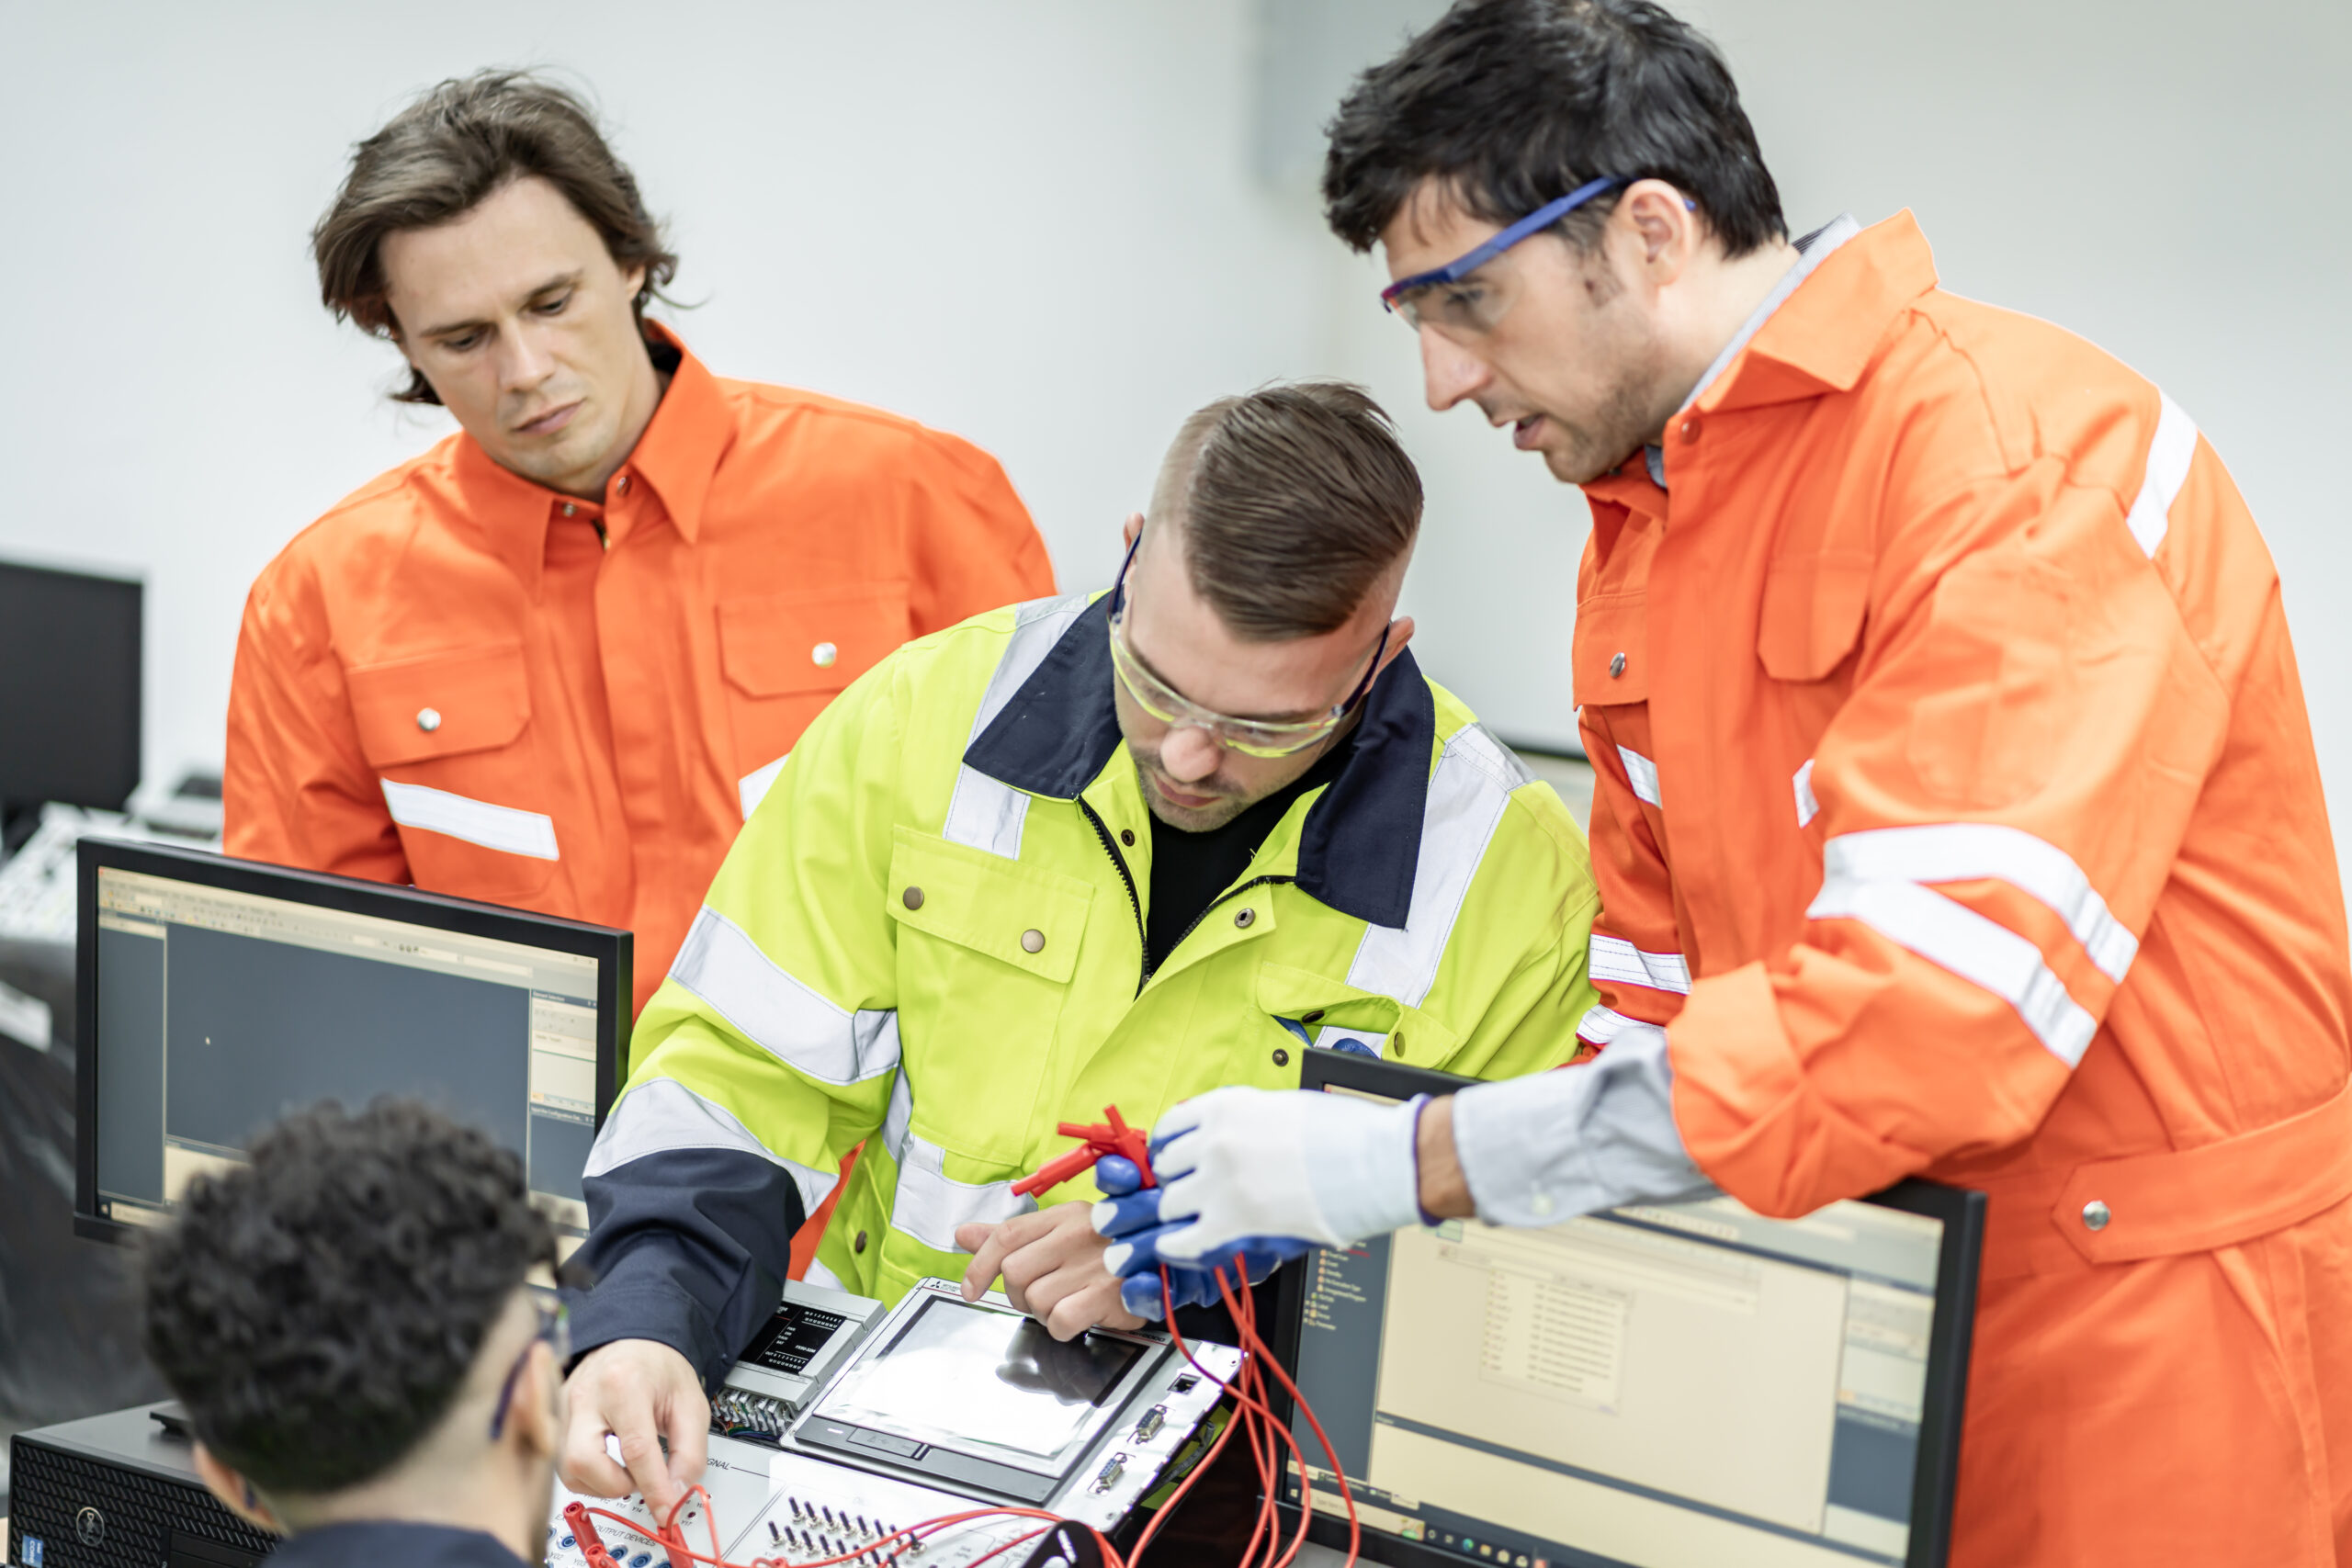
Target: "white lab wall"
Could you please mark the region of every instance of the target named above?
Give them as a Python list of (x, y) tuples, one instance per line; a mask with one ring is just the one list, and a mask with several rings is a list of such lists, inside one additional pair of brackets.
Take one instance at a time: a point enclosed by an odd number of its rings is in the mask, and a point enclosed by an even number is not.
[[(1367, 381), (1399, 417), (1429, 485), (1431, 523), (1407, 592), (1424, 663), (1516, 739), (1573, 739), (1565, 664), (1584, 507), (1471, 413), (1421, 409), (1411, 339), (1372, 301), (1380, 274), (1322, 232), (1313, 203), (1315, 130), (1349, 72), (1440, 7), (1431, 0), (965, 0), (519, 4), (32, 6), (7, 10), (8, 92), (0, 95), (0, 183), (12, 209), (0, 275), (17, 318), (0, 378), (0, 446), (15, 503), (0, 509), (0, 553), (140, 571), (150, 581), (149, 769), (218, 757), (237, 613), (253, 573), (309, 517), (447, 427), (382, 401), (394, 360), (318, 310), (303, 243), (348, 148), (419, 85), (487, 63), (551, 63), (591, 84), (684, 256), (679, 327), (714, 368), (876, 401), (976, 439), (1002, 458), (1044, 527), (1067, 586), (1107, 581), (1118, 517), (1143, 499), (1164, 437), (1191, 406), (1275, 376), (1340, 372)], [(2154, 376), (2211, 436), (2248, 494), (2278, 557), (2330, 784), (2352, 791), (2352, 546), (2328, 471), (2352, 409), (2341, 370), (2352, 318), (2339, 277), (2352, 245), (2352, 97), (2333, 76), (2352, 55), (2352, 6), (2255, 0), (2226, 14), (2173, 0), (1686, 0), (1730, 52), (1794, 225), (1915, 209), (1951, 288), (2063, 321)]]

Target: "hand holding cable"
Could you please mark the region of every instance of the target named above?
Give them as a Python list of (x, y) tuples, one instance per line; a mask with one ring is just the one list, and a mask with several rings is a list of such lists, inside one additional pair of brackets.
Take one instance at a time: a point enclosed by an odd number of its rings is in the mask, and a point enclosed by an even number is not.
[(1117, 1242), (1104, 1257), (1107, 1267), (1131, 1278), (1166, 1264), (1171, 1270), (1202, 1271), (1229, 1261), (1237, 1251), (1279, 1259), (1298, 1255), (1312, 1245), (1339, 1246), (1419, 1223), (1416, 1129), (1426, 1096), (1396, 1105), (1314, 1091), (1273, 1091), (1235, 1087), (1213, 1091), (1176, 1106), (1160, 1118), (1153, 1132), (1149, 1154), (1159, 1185), (1111, 1197), (1093, 1212), (1096, 1229)]

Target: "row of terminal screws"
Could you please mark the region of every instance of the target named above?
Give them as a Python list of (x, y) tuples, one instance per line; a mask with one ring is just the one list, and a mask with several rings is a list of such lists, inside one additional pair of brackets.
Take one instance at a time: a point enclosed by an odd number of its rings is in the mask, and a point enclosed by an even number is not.
[(780, 1544), (789, 1543), (839, 1556), (850, 1552), (865, 1542), (876, 1542), (852, 1561), (861, 1563), (896, 1562), (901, 1554), (915, 1555), (922, 1551), (922, 1541), (898, 1540), (901, 1528), (876, 1517), (869, 1521), (863, 1514), (854, 1514), (845, 1506), (838, 1511), (826, 1504), (802, 1501), (787, 1495), (784, 1499), (796, 1523), (780, 1529), (773, 1518), (769, 1522), (770, 1536)]
[(712, 1429), (721, 1435), (741, 1435), (747, 1433), (779, 1438), (796, 1413), (791, 1404), (771, 1396), (757, 1394), (729, 1386), (722, 1388), (712, 1403)]

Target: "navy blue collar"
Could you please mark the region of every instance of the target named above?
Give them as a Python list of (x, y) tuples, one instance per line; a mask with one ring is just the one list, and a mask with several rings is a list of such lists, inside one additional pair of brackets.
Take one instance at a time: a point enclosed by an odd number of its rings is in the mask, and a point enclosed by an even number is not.
[[(1409, 650), (1400, 652), (1366, 695), (1349, 760), (1308, 809), (1300, 836), (1295, 886), (1331, 908), (1377, 925), (1402, 929), (1409, 910), (1435, 734), (1434, 699)], [(983, 774), (1033, 795), (1072, 801), (1102, 773), (1122, 743), (1114, 708), (1106, 596), (1081, 612), (995, 719), (971, 743), (962, 761)]]
[(387, 1520), (336, 1523), (294, 1534), (272, 1552), (267, 1562), (275, 1568), (380, 1568), (395, 1562), (404, 1568), (526, 1568), (522, 1560), (494, 1538), (479, 1530), (425, 1523)]

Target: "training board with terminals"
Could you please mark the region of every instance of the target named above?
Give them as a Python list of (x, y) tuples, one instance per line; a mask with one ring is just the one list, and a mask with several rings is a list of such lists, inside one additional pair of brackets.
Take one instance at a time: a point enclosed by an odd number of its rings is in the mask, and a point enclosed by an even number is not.
[[(706, 1485), (716, 1511), (720, 1552), (731, 1561), (812, 1562), (854, 1554), (853, 1562), (962, 1568), (1040, 1529), (1035, 1518), (995, 1515), (947, 1529), (911, 1547), (892, 1532), (934, 1518), (993, 1506), (1041, 1510), (1109, 1532), (1142, 1500), (1214, 1405), (1240, 1363), (1233, 1347), (1190, 1345), (1198, 1371), (1161, 1331), (1094, 1330), (1065, 1344), (995, 1293), (967, 1303), (952, 1281), (922, 1280), (895, 1307), (797, 1281), (716, 1396)], [(620, 1568), (661, 1568), (660, 1549), (607, 1522), (599, 1530)], [(561, 1511), (575, 1497), (559, 1487), (548, 1539), (548, 1568), (585, 1568)], [(698, 1503), (679, 1516), (690, 1541), (708, 1539)], [(605, 1506), (652, 1529), (640, 1498)]]

